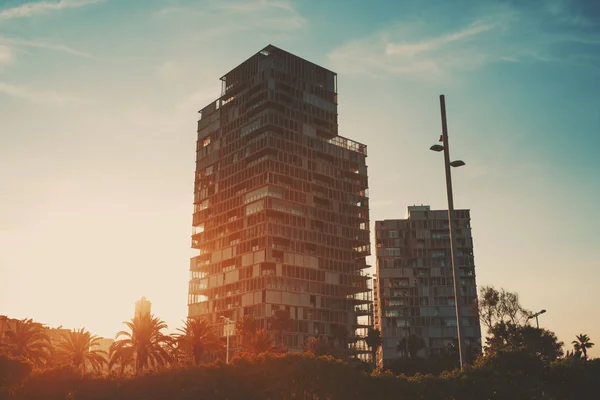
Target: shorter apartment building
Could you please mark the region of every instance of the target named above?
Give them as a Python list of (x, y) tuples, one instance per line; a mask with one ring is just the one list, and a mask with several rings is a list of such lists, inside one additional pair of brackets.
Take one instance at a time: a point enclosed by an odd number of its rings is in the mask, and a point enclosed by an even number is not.
[[(447, 210), (431, 210), (429, 206), (410, 206), (407, 219), (376, 221), (375, 230), (377, 264), (376, 268), (374, 313), (376, 327), (382, 333), (382, 344), (378, 354), (378, 365), (387, 366), (399, 357), (426, 357), (447, 355), (456, 344), (457, 330)], [(473, 305), (477, 295), (473, 249), (469, 210), (455, 210), (456, 264), (460, 280), (459, 287), (459, 298), (466, 354), (481, 353), (481, 334), (479, 320)]]

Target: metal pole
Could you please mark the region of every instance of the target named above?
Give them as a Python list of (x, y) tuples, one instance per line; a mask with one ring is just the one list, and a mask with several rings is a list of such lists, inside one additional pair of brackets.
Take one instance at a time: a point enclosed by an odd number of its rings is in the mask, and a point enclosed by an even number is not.
[(454, 294), (457, 325), (457, 330), (458, 348), (460, 363), (461, 370), (464, 362), (463, 354), (462, 331), (462, 324), (460, 312), (459, 282), (455, 260), (455, 246), (454, 223), (454, 208), (452, 188), (450, 159), (446, 116), (445, 99), (444, 95), (440, 95), (440, 102), (442, 129), (442, 136), (444, 151), (444, 158), (446, 181), (448, 205), (448, 215), (450, 242), (452, 269), (454, 288)]
[(537, 312), (535, 316), (536, 318), (536, 323), (537, 329), (539, 329), (539, 325), (538, 316)]
[(227, 345), (226, 354), (226, 364), (230, 363), (229, 362), (229, 330), (227, 326), (227, 333), (226, 337), (227, 342), (226, 347)]

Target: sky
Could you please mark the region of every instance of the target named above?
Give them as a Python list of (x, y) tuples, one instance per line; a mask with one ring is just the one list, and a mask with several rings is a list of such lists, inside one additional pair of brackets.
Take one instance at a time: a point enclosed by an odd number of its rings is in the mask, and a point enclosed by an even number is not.
[(220, 95), (220, 77), (270, 43), (338, 73), (340, 134), (368, 145), (371, 220), (404, 218), (408, 205), (427, 204), (438, 210), (447, 207), (442, 156), (427, 150), (440, 136), (439, 94), (445, 94), (452, 158), (465, 160), (467, 166), (453, 170), (455, 206), (471, 210), (478, 285), (491, 285), (518, 292), (526, 309), (549, 311), (540, 318), (540, 326), (553, 330), (566, 344), (583, 332), (598, 344), (590, 353), (600, 357), (599, 287), (600, 171), (600, 47), (600, 2), (579, 0), (483, 1), (235, 0), (229, 1), (139, 0), (0, 0), (0, 314), (71, 328), (85, 327), (100, 336), (113, 337), (133, 315), (135, 301), (145, 295), (152, 303), (152, 311), (175, 330), (186, 316), (192, 217), (197, 111)]

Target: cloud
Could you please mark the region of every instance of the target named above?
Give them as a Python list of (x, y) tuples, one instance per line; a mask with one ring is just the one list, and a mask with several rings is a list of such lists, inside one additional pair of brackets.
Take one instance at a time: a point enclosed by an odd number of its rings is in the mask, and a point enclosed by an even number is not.
[(5, 65), (12, 64), (14, 61), (14, 56), (11, 48), (7, 46), (0, 44), (0, 67), (1, 65)]
[(66, 45), (58, 43), (49, 43), (41, 41), (35, 40), (27, 40), (11, 38), (0, 36), (0, 43), (6, 43), (16, 45), (14, 46), (30, 47), (43, 49), (61, 52), (79, 56), (87, 58), (96, 58), (96, 57), (86, 52), (80, 51)]
[[(221, 37), (225, 35), (247, 31), (270, 32), (293, 31), (304, 27), (308, 21), (299, 13), (291, 2), (278, 0), (251, 0), (225, 1), (208, 0), (200, 4), (196, 2), (186, 5), (179, 4), (167, 7), (156, 12), (155, 16), (159, 18), (186, 17), (194, 19), (195, 23), (203, 26), (201, 37), (205, 38)], [(204, 25), (199, 21), (205, 21)]]
[[(581, 49), (576, 45), (600, 46), (600, 36), (589, 28), (590, 22), (583, 16), (570, 11), (561, 1), (553, 0), (550, 9), (519, 9), (504, 3), (491, 8), (475, 10), (467, 20), (448, 27), (448, 14), (430, 15), (426, 22), (414, 19), (400, 21), (379, 33), (347, 42), (330, 52), (329, 57), (333, 68), (340, 73), (356, 73), (376, 76), (403, 75), (425, 80), (453, 80), (458, 74), (475, 70), (491, 63), (533, 61), (572, 61), (581, 60)], [(430, 33), (436, 27), (445, 27), (440, 32)]]
[(30, 2), (14, 7), (5, 9), (0, 11), (0, 19), (24, 18), (53, 11), (61, 10), (61, 9), (78, 7), (103, 1), (104, 0), (61, 0), (57, 1), (50, 1)]
[(448, 34), (431, 39), (416, 43), (403, 43), (399, 44), (389, 43), (386, 47), (386, 55), (414, 55), (419, 53), (437, 50), (444, 45), (462, 40), (490, 30), (494, 28), (494, 25), (486, 24), (475, 22), (468, 27), (457, 32)]
[(4, 82), (0, 82), (0, 94), (4, 94), (9, 96), (26, 100), (36, 104), (60, 106), (61, 107), (76, 101), (76, 99), (71, 96), (62, 93), (42, 91), (25, 86), (12, 85)]

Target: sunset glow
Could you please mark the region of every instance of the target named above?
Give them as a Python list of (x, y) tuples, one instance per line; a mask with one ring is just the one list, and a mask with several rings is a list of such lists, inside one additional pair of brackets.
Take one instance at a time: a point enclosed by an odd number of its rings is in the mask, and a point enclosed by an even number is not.
[[(336, 72), (339, 97), (339, 133), (369, 146), (368, 166), (372, 249), (375, 220), (405, 218), (407, 206), (428, 204), (435, 210), (447, 209), (442, 158), (428, 150), (440, 137), (439, 94), (446, 93), (452, 153), (468, 165), (453, 172), (456, 208), (470, 209), (478, 286), (495, 285), (518, 293), (525, 308), (548, 311), (539, 320), (540, 326), (553, 330), (569, 349), (576, 335), (583, 332), (600, 341), (600, 322), (597, 316), (600, 258), (596, 229), (599, 225), (600, 105), (600, 8), (582, 1), (553, 0), (526, 7), (513, 2), (434, 2), (426, 6), (414, 1), (347, 2), (255, 1), (62, 0), (0, 1), (0, 314), (15, 318), (30, 318), (53, 327), (84, 328), (99, 336), (113, 338), (133, 316), (135, 302), (144, 296), (152, 302), (152, 313), (167, 323), (169, 333), (183, 326), (187, 311), (190, 258), (198, 254), (191, 247), (198, 110), (221, 95), (219, 77), (270, 43)], [(589, 349), (589, 356), (600, 356), (600, 345)]]

